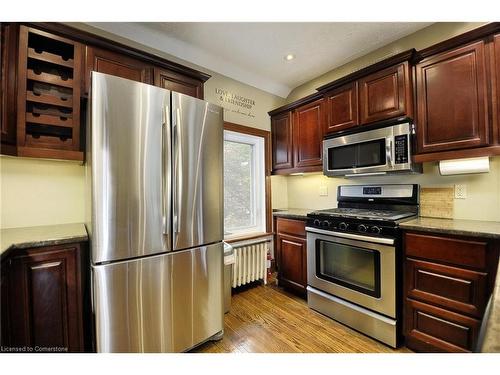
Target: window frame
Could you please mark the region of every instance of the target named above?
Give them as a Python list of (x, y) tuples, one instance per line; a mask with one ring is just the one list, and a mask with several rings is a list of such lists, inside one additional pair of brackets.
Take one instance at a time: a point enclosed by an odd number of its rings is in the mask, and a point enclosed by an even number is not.
[(272, 234), (272, 221), (271, 198), (271, 182), (270, 178), (271, 174), (271, 152), (270, 131), (268, 131), (228, 122), (224, 122), (224, 130), (263, 138), (264, 142), (264, 185), (265, 213), (264, 217), (265, 221), (265, 232), (261, 233), (246, 233), (239, 236), (236, 234), (225, 239), (226, 242), (232, 242), (256, 237), (265, 234)]

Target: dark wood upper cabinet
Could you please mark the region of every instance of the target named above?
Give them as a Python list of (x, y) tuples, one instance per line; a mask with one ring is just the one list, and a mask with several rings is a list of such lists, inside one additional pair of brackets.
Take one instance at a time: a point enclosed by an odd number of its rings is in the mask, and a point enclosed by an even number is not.
[(496, 34), (493, 39), (491, 58), (492, 82), (492, 115), (494, 128), (493, 129), (494, 141), (496, 144), (500, 144), (500, 34)]
[(312, 96), (308, 97), (301, 101), (301, 105), (292, 107), (288, 109), (270, 112), (271, 118), (272, 148), (273, 161), (272, 165), (274, 174), (284, 174), (310, 172), (322, 170), (322, 145), (325, 123), (325, 118), (324, 99), (322, 94), (315, 94)]
[(365, 124), (401, 116), (411, 116), (411, 107), (409, 75), (409, 68), (408, 61), (400, 64), (387, 68), (362, 78), (358, 82), (359, 91), (360, 123)]
[(15, 154), (16, 136), (16, 81), (17, 70), (18, 26), (14, 25), (2, 24), (0, 28), (0, 53), (1, 71), (0, 94), (0, 122), (2, 149), (2, 153)]
[[(82, 244), (76, 243), (72, 244), (22, 250), (18, 250), (9, 260), (11, 265), (8, 270), (9, 282), (7, 286), (8, 292), (9, 326), (3, 326), (4, 320), (2, 316), (2, 340), (6, 329), (9, 341), (9, 345), (18, 347), (22, 346), (54, 348), (58, 347), (71, 352), (80, 352), (85, 350), (85, 330), (84, 319), (89, 320), (91, 316), (85, 315), (85, 275), (83, 267), (87, 267), (82, 261), (83, 254)], [(2, 274), (2, 292), (4, 292), (4, 283)]]
[(486, 64), (484, 40), (480, 41), (432, 56), (419, 63), (416, 67), (417, 115), (417, 130), (418, 152), (422, 153), (451, 150), (475, 147), (486, 145), (489, 139), (488, 126), (489, 122), (488, 111)]
[(293, 157), (292, 134), (292, 119), (291, 112), (286, 112), (273, 116), (271, 119), (272, 147), (272, 170), (288, 169), (293, 167)]
[(153, 55), (59, 23), (0, 23), (1, 48), (0, 59), (1, 63), (0, 104), (1, 153), (17, 156), (75, 160), (83, 161), (85, 111), (90, 85), (91, 70), (145, 83), (152, 84), (202, 99), (204, 82), (209, 79), (209, 75)]
[(88, 93), (90, 88), (91, 71), (95, 71), (145, 83), (152, 83), (151, 75), (152, 71), (152, 66), (149, 64), (140, 60), (121, 54), (99, 48), (88, 46), (87, 48), (85, 70), (85, 92)]
[(293, 136), (294, 168), (317, 166), (322, 166), (322, 143), (324, 127), (324, 99), (320, 99), (295, 109), (293, 117)]
[(353, 82), (333, 90), (325, 94), (325, 99), (326, 119), (324, 131), (326, 133), (339, 131), (351, 128), (358, 125), (358, 95), (357, 82)]
[(184, 76), (180, 74), (155, 67), (154, 70), (154, 85), (173, 91), (201, 99), (205, 98), (204, 97), (203, 92), (203, 82), (189, 77)]
[[(281, 138), (281, 142), (273, 141), (273, 152), (278, 163), (273, 163), (273, 173), (284, 174), (322, 171), (322, 145), (324, 135), (352, 129), (361, 125), (403, 116), (413, 117), (413, 104), (412, 85), (410, 79), (410, 61), (415, 58), (416, 50), (412, 49), (396, 55), (318, 88), (318, 92), (288, 104), (269, 112), (271, 119), (273, 138)], [(292, 144), (288, 139), (285, 148), (284, 134), (275, 134), (278, 122), (289, 121), (287, 116), (292, 113)], [(293, 163), (286, 157), (293, 151)], [(285, 126), (280, 126), (282, 133)]]
[(81, 152), (80, 125), (80, 97), (82, 70), (82, 59), (83, 48), (81, 44), (72, 40), (40, 30), (20, 25), (18, 46), (17, 83), (17, 155), (20, 156), (83, 160), (83, 152)]

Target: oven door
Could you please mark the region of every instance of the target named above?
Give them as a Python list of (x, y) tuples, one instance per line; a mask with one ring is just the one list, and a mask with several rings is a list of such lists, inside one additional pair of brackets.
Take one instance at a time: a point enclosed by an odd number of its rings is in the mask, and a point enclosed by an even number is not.
[(307, 227), (307, 273), (308, 285), (340, 298), (393, 318), (396, 318), (396, 253), (393, 239), (372, 237), (347, 233), (329, 231)]

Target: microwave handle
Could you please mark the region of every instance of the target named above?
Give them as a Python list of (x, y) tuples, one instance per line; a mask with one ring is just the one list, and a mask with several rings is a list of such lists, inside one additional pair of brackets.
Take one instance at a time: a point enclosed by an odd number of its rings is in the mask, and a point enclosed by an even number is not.
[(386, 159), (387, 163), (391, 168), (394, 167), (393, 148), (393, 143), (392, 138), (386, 138)]

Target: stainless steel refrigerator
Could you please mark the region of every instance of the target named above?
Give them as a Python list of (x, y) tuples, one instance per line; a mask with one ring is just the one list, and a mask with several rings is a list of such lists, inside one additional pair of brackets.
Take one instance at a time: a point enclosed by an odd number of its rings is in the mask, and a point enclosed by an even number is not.
[(221, 338), (223, 326), (223, 108), (204, 101), (156, 87), (92, 71), (86, 162), (88, 197), (88, 228), (91, 246), (92, 294), (97, 352), (178, 352), (185, 351), (211, 338)]

